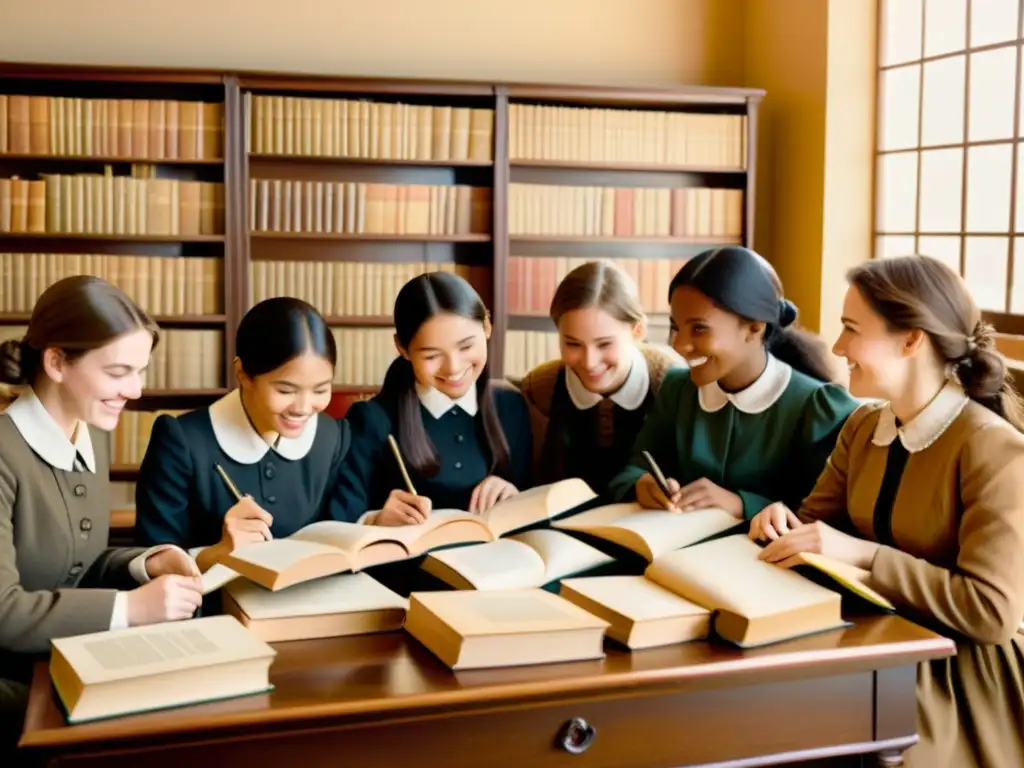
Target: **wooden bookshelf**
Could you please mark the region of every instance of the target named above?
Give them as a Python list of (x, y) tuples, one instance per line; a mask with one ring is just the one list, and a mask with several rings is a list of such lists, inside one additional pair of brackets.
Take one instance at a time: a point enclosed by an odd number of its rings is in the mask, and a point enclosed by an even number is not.
[[(656, 335), (664, 331), (667, 281), (678, 265), (708, 246), (753, 242), (757, 120), (761, 90), (686, 86), (654, 88), (290, 76), (269, 73), (209, 72), (0, 64), (0, 95), (20, 96), (13, 125), (10, 99), (0, 100), (0, 179), (34, 180), (31, 216), (19, 206), (19, 227), (12, 227), (13, 205), (5, 220), (0, 187), (0, 338), (26, 324), (34, 297), (63, 270), (92, 271), (137, 292), (142, 279), (162, 286), (182, 273), (152, 275), (137, 265), (216, 263), (216, 287), (200, 301), (141, 299), (172, 339), (174, 334), (220, 332), (215, 378), (153, 383), (134, 408), (150, 411), (192, 408), (209, 403), (232, 386), (233, 331), (255, 300), (272, 295), (295, 295), (317, 304), (339, 340), (338, 398), (372, 395), (393, 353), (391, 306), (400, 284), (426, 270), (446, 269), (467, 276), (490, 307), (494, 325), (490, 346), (492, 374), (514, 378), (554, 350), (547, 307), (560, 275), (584, 259), (614, 259), (637, 280)], [(154, 198), (177, 186), (178, 216), (142, 230), (136, 217), (65, 206), (46, 210), (46, 202), (88, 185), (106, 202), (110, 176), (127, 185), (158, 183)], [(183, 229), (181, 189), (191, 183), (220, 184), (215, 231)], [(199, 118), (185, 143), (168, 140), (170, 102), (216, 104), (216, 128)], [(117, 460), (117, 476), (131, 479), (139, 457)], [(120, 137), (137, 133), (147, 138), (131, 151)], [(45, 183), (60, 178), (47, 199)], [(148, 145), (163, 128), (163, 141)]]

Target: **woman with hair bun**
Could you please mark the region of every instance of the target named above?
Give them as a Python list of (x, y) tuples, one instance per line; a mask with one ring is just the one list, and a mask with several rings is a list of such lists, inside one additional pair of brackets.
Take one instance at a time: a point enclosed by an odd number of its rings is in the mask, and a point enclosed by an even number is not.
[(52, 639), (138, 625), (190, 618), (201, 603), (201, 585), (195, 562), (180, 548), (164, 546), (151, 549), (107, 547), (110, 511), (108, 438), (127, 403), (141, 396), (142, 376), (159, 335), (155, 324), (124, 292), (97, 277), (75, 276), (54, 283), (41, 295), (34, 308), (24, 340), (0, 343), (0, 382), (20, 387), (20, 393), (0, 417), (0, 765), (20, 734), (33, 664), (49, 652)]
[[(669, 371), (635, 444), (630, 464), (610, 485), (616, 500), (635, 500), (645, 507), (685, 511), (709, 507), (720, 507), (741, 519), (749, 519), (774, 500), (797, 504), (815, 485), (844, 422), (858, 404), (844, 388), (834, 383), (826, 346), (816, 337), (791, 327), (797, 316), (796, 307), (783, 296), (781, 283), (771, 266), (753, 250), (734, 246), (707, 250), (687, 262), (672, 280), (669, 291), (673, 348), (687, 360), (689, 368)], [(659, 488), (640, 453), (648, 450), (668, 478), (668, 496)]]
[(900, 612), (955, 639), (957, 655), (922, 665), (918, 672), (918, 731), (922, 739), (904, 755), (904, 766), (935, 768), (999, 768), (1024, 765), (1024, 630), (1024, 423), (1020, 399), (1012, 388), (1004, 359), (994, 348), (992, 335), (959, 275), (934, 258), (913, 256), (867, 262), (852, 269), (843, 310), (843, 330), (833, 349), (850, 364), (850, 388), (856, 395), (878, 399), (859, 408), (850, 418), (815, 489), (798, 508), (775, 503), (752, 520), (750, 537), (769, 541), (761, 558), (788, 567), (800, 552), (817, 552), (866, 570), (868, 584), (892, 602)]

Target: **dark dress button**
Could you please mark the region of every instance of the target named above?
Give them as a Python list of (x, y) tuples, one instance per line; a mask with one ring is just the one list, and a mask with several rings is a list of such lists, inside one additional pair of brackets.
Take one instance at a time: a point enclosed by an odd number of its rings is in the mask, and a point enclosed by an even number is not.
[(456, 461), (454, 465), (455, 469), (461, 469), (463, 465), (461, 461)]
[(463, 435), (460, 434), (456, 436), (456, 442), (460, 443), (464, 442), (464, 438), (465, 439)]
[(272, 495), (265, 498), (267, 502), (272, 504), (276, 502), (276, 496)]
[(273, 465), (265, 467), (264, 474), (267, 479), (273, 479), (275, 472)]
[(92, 528), (92, 524), (91, 519), (87, 518), (83, 518), (80, 522), (80, 530), (85, 531), (90, 531)]
[(69, 577), (76, 577), (83, 569), (83, 564), (77, 561), (71, 568), (69, 572)]
[(73, 490), (75, 496), (79, 496), (80, 497), (86, 495), (86, 487), (83, 485), (76, 485)]

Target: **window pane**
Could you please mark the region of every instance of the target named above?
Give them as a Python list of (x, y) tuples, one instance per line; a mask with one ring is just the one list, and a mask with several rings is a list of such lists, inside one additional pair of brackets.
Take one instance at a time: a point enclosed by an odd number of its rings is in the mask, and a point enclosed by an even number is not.
[(1014, 266), (1012, 280), (1012, 288), (1009, 312), (1015, 314), (1024, 314), (1024, 238), (1015, 238), (1014, 245), (1015, 251)]
[(877, 227), (880, 232), (913, 232), (915, 228), (917, 197), (917, 170), (918, 156), (915, 151), (882, 155), (879, 159), (878, 208), (878, 222)]
[(966, 49), (966, 0), (926, 0), (925, 13), (924, 56), (930, 56)]
[(920, 232), (961, 232), (961, 223), (962, 149), (944, 149), (921, 151), (920, 209)]
[(1012, 147), (1007, 144), (975, 147), (968, 148), (966, 232), (1003, 232), (1009, 230)]
[(943, 262), (956, 272), (960, 274), (960, 256), (961, 238), (957, 236), (922, 236), (917, 249), (918, 254), (929, 256)]
[(965, 241), (965, 280), (968, 288), (979, 307), (985, 310), (1004, 312), (1007, 272), (1008, 250), (1008, 238), (994, 237), (967, 237)]
[(918, 113), (920, 85), (920, 64), (883, 71), (881, 83), (883, 97), (881, 123), (880, 149), (885, 150), (913, 148), (917, 146), (918, 138)]
[(971, 17), (970, 42), (971, 48), (1005, 41), (1017, 39), (1018, 11), (1018, 0), (978, 0), (971, 3)]
[(1016, 47), (1010, 47), (970, 55), (970, 91), (969, 95), (970, 115), (968, 137), (970, 141), (1005, 138), (1013, 136), (1013, 115), (1015, 76), (1017, 68)]
[(922, 43), (922, 0), (883, 0), (881, 33), (883, 37), (882, 52), (882, 66), (921, 59)]
[(1024, 152), (1024, 148), (1018, 144), (1017, 166), (1015, 212), (1015, 231), (1024, 233)]
[(924, 98), (922, 118), (922, 145), (931, 145), (961, 143), (963, 139), (963, 128), (965, 92), (965, 56), (956, 56), (925, 63), (924, 68)]
[(878, 236), (876, 244), (876, 258), (889, 258), (914, 254), (914, 236)]

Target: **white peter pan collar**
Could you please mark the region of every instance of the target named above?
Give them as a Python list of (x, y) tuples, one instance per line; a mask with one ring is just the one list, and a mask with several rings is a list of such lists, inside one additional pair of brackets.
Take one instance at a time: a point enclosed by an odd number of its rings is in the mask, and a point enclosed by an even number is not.
[(208, 409), (215, 438), (219, 446), (228, 456), (242, 464), (253, 464), (261, 460), (270, 449), (285, 459), (296, 460), (304, 458), (312, 447), (317, 430), (318, 414), (314, 413), (307, 421), (300, 435), (295, 438), (279, 437), (272, 447), (254, 428), (242, 404), (240, 389), (235, 389), (212, 404)]
[(476, 386), (475, 383), (463, 396), (457, 399), (452, 399), (433, 387), (425, 388), (417, 385), (417, 393), (421, 403), (435, 419), (439, 419), (453, 408), (457, 406), (461, 408), (471, 416), (475, 416), (478, 410), (478, 404)]
[(5, 411), (29, 446), (37, 455), (53, 467), (66, 471), (73, 471), (77, 452), (82, 458), (88, 470), (92, 473), (96, 472), (95, 454), (88, 425), (83, 421), (78, 422), (74, 435), (74, 442), (68, 439), (63, 430), (45, 408), (33, 390), (29, 388), (17, 397)]
[(729, 403), (744, 413), (753, 414), (763, 412), (776, 403), (788, 387), (792, 374), (792, 367), (768, 353), (766, 366), (759, 377), (749, 386), (738, 392), (726, 392), (715, 381), (700, 388), (698, 395), (699, 405), (706, 412), (716, 412)]
[[(650, 374), (646, 359), (640, 349), (633, 345), (631, 355), (631, 366), (623, 385), (614, 393), (607, 396), (612, 402), (626, 410), (635, 410), (643, 404), (650, 386)], [(586, 410), (598, 405), (606, 396), (588, 390), (573, 369), (566, 368), (566, 386), (571, 400), (577, 409)]]
[(872, 443), (877, 446), (888, 446), (899, 436), (901, 442), (909, 453), (916, 453), (925, 449), (935, 442), (958, 417), (966, 405), (969, 399), (962, 386), (950, 380), (939, 392), (925, 408), (907, 424), (898, 427), (895, 415), (888, 402), (880, 412), (879, 420), (873, 434)]

